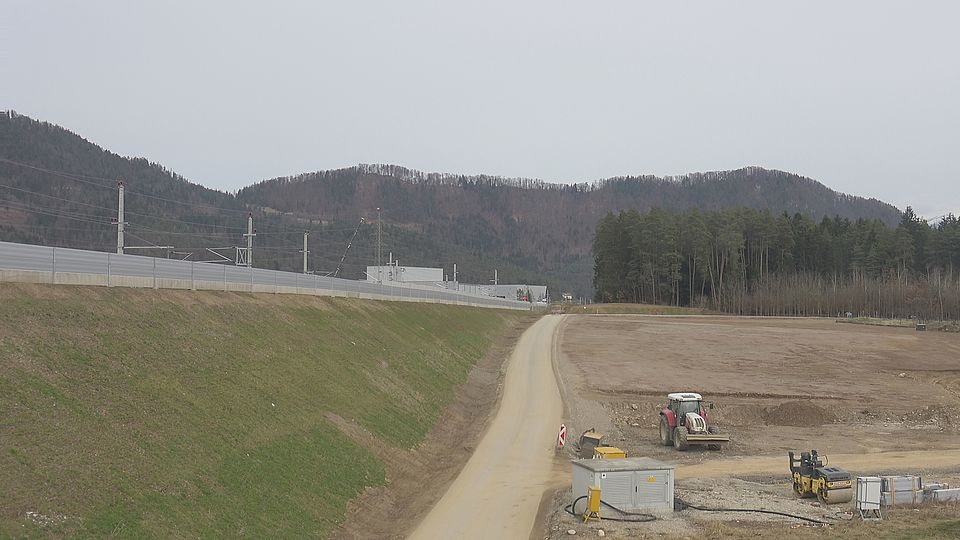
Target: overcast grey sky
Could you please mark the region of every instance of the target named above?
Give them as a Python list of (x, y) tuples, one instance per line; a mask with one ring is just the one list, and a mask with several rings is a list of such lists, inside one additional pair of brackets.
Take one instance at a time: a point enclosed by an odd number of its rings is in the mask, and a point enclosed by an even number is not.
[(842, 191), (912, 206), (928, 217), (960, 209), (960, 2), (782, 2), (500, 1), (174, 2), (0, 0), (0, 106), (63, 126), (117, 153), (148, 157), (206, 186), (230, 191), (261, 179), (360, 163), (392, 163), (429, 171), (532, 177), (558, 182), (585, 181), (625, 174), (673, 174), (756, 165), (801, 173)]

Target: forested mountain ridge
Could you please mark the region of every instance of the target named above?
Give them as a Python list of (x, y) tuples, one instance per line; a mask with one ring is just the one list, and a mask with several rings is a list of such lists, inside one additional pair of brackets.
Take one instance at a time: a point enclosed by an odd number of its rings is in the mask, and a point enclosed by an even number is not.
[[(295, 271), (302, 269), (302, 231), (310, 231), (310, 269), (328, 273), (336, 268), (357, 222), (339, 223), (294, 219), (241, 202), (232, 194), (213, 190), (192, 182), (158, 164), (143, 159), (119, 156), (57, 125), (9, 112), (0, 114), (0, 240), (105, 251), (116, 251), (117, 182), (122, 179), (125, 189), (126, 246), (174, 246), (174, 250), (132, 249), (127, 253), (206, 261), (223, 259), (206, 249), (213, 248), (224, 257), (235, 258), (235, 246), (243, 246), (248, 214), (253, 213), (256, 231), (254, 266)], [(360, 229), (353, 249), (343, 264), (342, 277), (359, 277), (371, 258), (370, 231)]]
[[(149, 236), (152, 230), (162, 231), (168, 239), (172, 233), (202, 231), (219, 235), (228, 230), (222, 226), (241, 226), (247, 208), (230, 194), (209, 189), (191, 182), (159, 165), (142, 158), (130, 158), (119, 156), (59, 126), (13, 113), (0, 114), (0, 240), (100, 250), (115, 248), (116, 227), (110, 223), (117, 213), (117, 181), (123, 180), (127, 190), (126, 206), (132, 234)], [(193, 227), (185, 222), (202, 224)]]
[(789, 173), (752, 167), (728, 172), (700, 173), (671, 178), (645, 177), (617, 177), (589, 184), (558, 185), (530, 179), (508, 179), (497, 177), (429, 174), (389, 165), (364, 165), (268, 180), (238, 191), (239, 200), (297, 214), (329, 216), (338, 219), (371, 214), (374, 208), (382, 207), (385, 222), (428, 235), (447, 245), (459, 245), (475, 253), (515, 261), (536, 272), (552, 276), (572, 275), (581, 292), (591, 267), (589, 257), (595, 225), (606, 213), (632, 209), (644, 211), (657, 207), (676, 211), (746, 207), (769, 210), (773, 213), (800, 213), (816, 219), (836, 215), (851, 219), (868, 218), (896, 224), (901, 213), (894, 207), (879, 201), (840, 194), (815, 181)]
[(238, 198), (286, 211), (308, 213), (318, 208), (353, 214), (380, 199), (394, 202), (398, 196), (403, 204), (393, 204), (393, 219), (420, 219), (424, 210), (433, 215), (453, 215), (459, 208), (442, 206), (461, 201), (468, 212), (492, 212), (504, 218), (518, 220), (518, 215), (536, 215), (538, 211), (551, 213), (555, 210), (576, 210), (591, 224), (608, 212), (633, 209), (640, 211), (659, 208), (681, 211), (697, 208), (706, 210), (739, 207), (767, 209), (774, 213), (802, 214), (817, 220), (823, 217), (861, 218), (878, 219), (892, 226), (900, 220), (900, 210), (882, 201), (839, 193), (812, 179), (791, 173), (755, 167), (726, 171), (695, 173), (675, 177), (637, 176), (614, 177), (590, 183), (554, 184), (532, 179), (426, 173), (392, 165), (362, 165), (266, 180), (240, 190)]
[(107, 250), (115, 249), (116, 179), (122, 178), (127, 187), (128, 244), (175, 245), (180, 257), (210, 258), (203, 248), (242, 245), (246, 214), (253, 211), (257, 231), (254, 266), (300, 270), (302, 231), (310, 230), (311, 270), (333, 271), (361, 217), (366, 218), (347, 257), (341, 275), (361, 278), (363, 267), (374, 262), (376, 208), (382, 208), (384, 255), (392, 251), (404, 264), (446, 267), (448, 274), (457, 262), (461, 281), (486, 282), (496, 268), (504, 281), (546, 282), (556, 294), (561, 288), (585, 296), (591, 293), (593, 234), (597, 221), (609, 212), (661, 208), (676, 211), (746, 207), (768, 210), (774, 214), (800, 213), (817, 220), (824, 216), (877, 219), (892, 224), (899, 220), (899, 210), (879, 201), (841, 194), (811, 179), (784, 172), (751, 167), (727, 172), (699, 173), (676, 177), (617, 177), (596, 182), (564, 185), (526, 179), (424, 173), (392, 165), (364, 165), (262, 181), (232, 194), (207, 189), (147, 160), (118, 156), (58, 126), (16, 115), (0, 115), (0, 196), (0, 240)]

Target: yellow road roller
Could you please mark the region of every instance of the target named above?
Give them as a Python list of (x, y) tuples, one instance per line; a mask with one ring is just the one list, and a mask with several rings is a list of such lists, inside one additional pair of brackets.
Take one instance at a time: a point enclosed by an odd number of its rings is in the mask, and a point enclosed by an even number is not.
[(790, 469), (793, 477), (793, 488), (798, 497), (817, 497), (822, 504), (832, 504), (848, 502), (852, 499), (852, 477), (850, 473), (842, 468), (826, 466), (816, 450), (809, 452), (801, 452), (799, 460), (795, 458), (794, 452), (789, 452)]

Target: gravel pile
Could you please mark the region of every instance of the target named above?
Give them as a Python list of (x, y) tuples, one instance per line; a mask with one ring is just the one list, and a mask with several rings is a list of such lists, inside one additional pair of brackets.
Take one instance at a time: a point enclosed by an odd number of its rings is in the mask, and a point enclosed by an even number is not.
[(809, 401), (790, 401), (764, 410), (763, 417), (764, 422), (769, 425), (776, 425), (800, 427), (816, 427), (836, 421), (836, 414)]

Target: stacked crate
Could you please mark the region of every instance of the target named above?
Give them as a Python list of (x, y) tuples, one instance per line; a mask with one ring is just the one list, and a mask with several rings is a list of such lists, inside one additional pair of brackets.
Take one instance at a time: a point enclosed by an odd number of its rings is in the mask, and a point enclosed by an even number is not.
[(955, 488), (951, 489), (947, 484), (936, 482), (932, 483), (928, 483), (923, 486), (925, 501), (940, 502), (960, 502), (960, 488)]
[(906, 505), (913, 505), (922, 503), (924, 498), (922, 479), (920, 476), (881, 476), (881, 502), (883, 506)]

